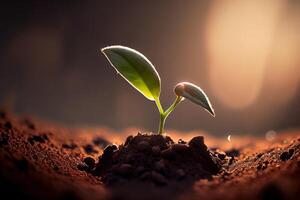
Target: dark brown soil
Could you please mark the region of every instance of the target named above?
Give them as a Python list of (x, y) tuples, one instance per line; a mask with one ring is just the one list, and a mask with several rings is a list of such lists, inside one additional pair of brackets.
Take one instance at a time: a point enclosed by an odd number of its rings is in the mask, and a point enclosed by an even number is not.
[[(298, 199), (300, 192), (300, 132), (294, 131), (280, 134), (272, 141), (256, 138), (247, 139), (247, 144), (243, 138), (235, 140), (237, 145), (231, 148), (225, 148), (225, 141), (207, 136), (190, 137), (188, 143), (181, 140), (175, 143), (170, 137), (151, 134), (135, 134), (119, 145), (114, 145), (110, 143), (116, 135), (107, 137), (105, 128), (96, 134), (94, 132), (66, 129), (57, 125), (53, 126), (30, 118), (18, 118), (1, 111), (0, 116), (0, 199), (159, 199)], [(171, 137), (185, 136), (171, 131)], [(213, 146), (207, 148), (206, 141)]]
[(196, 181), (202, 179), (206, 179), (211, 180), (213, 175), (216, 175), (222, 168), (221, 164), (222, 160), (218, 156), (219, 154), (211, 152), (204, 143), (204, 138), (201, 136), (194, 137), (188, 144), (181, 140), (180, 143), (175, 143), (170, 137), (166, 136), (151, 134), (139, 134), (135, 136), (129, 136), (124, 143), (118, 147), (114, 145), (107, 146), (104, 150), (104, 153), (99, 157), (99, 161), (95, 167), (95, 162), (85, 163), (89, 166), (86, 170), (96, 176), (99, 176), (106, 186), (111, 187), (123, 187), (129, 183), (136, 182), (140, 184), (151, 183), (158, 187), (166, 187), (172, 185), (181, 184), (180, 190), (187, 189)]

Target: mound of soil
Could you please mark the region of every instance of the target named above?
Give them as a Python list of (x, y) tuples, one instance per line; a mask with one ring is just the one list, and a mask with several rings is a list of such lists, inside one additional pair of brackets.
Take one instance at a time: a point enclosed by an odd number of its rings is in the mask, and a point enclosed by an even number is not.
[(217, 174), (221, 168), (221, 160), (214, 154), (210, 151), (204, 143), (204, 139), (202, 136), (198, 136), (191, 139), (188, 144), (181, 140), (177, 144), (170, 138), (171, 137), (153, 134), (139, 134), (135, 136), (129, 136), (126, 140), (126, 142), (118, 147), (114, 145), (109, 146), (105, 148), (103, 155), (100, 156), (99, 161), (91, 172), (94, 175), (101, 177), (101, 180), (108, 186), (115, 186), (127, 184), (128, 182), (137, 181), (150, 182), (157, 185), (166, 185), (172, 182), (176, 182), (185, 181), (183, 185), (187, 186), (187, 182), (191, 183), (197, 180), (204, 179), (211, 179), (213, 175)]
[[(119, 146), (111, 145), (110, 139), (115, 138), (116, 135), (104, 139), (103, 134), (96, 134), (92, 131), (66, 129), (56, 125), (51, 125), (30, 118), (16, 117), (4, 112), (0, 112), (0, 199), (159, 199), (232, 199), (280, 199), (298, 199), (300, 195), (300, 131), (294, 131), (278, 134), (276, 138), (271, 141), (259, 138), (244, 139), (235, 138), (236, 148), (224, 148), (225, 141), (219, 139), (209, 140), (210, 136), (205, 138), (206, 143), (219, 145), (209, 148), (205, 144), (202, 136), (192, 137), (187, 143), (181, 140), (176, 143), (169, 137), (151, 134), (139, 134), (135, 136), (130, 136)], [(175, 136), (176, 132), (171, 132), (170, 135)], [(108, 131), (102, 128), (99, 132)]]

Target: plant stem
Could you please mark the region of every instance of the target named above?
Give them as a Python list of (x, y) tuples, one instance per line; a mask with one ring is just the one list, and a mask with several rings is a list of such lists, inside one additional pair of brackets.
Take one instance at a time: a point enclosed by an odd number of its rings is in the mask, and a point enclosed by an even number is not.
[(166, 111), (164, 111), (161, 105), (159, 98), (154, 100), (156, 101), (155, 102), (158, 108), (160, 115), (160, 120), (158, 132), (159, 134), (163, 134), (164, 130), (165, 121), (166, 119), (169, 115), (175, 108), (184, 98), (182, 97), (177, 96), (175, 100)]
[(160, 120), (158, 132), (159, 134), (163, 134), (164, 130), (164, 128), (166, 117), (164, 114), (160, 114)]
[(170, 106), (165, 112), (166, 117), (171, 113), (182, 100), (184, 100), (184, 98), (180, 96), (177, 96), (175, 100), (174, 101)]
[(163, 114), (164, 112), (164, 111), (160, 102), (160, 99), (158, 98), (154, 100), (156, 101), (155, 102), (159, 111), (160, 114)]

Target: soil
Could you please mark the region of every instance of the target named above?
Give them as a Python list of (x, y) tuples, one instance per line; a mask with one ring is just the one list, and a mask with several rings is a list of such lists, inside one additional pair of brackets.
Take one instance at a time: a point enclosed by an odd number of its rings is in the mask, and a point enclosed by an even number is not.
[(29, 117), (17, 117), (0, 110), (0, 199), (159, 199), (258, 199), (298, 199), (300, 192), (300, 131), (295, 130), (280, 133), (274, 138), (267, 140), (263, 138), (236, 137), (230, 142), (221, 138), (215, 138), (200, 131), (191, 133), (180, 133), (173, 131), (168, 132), (168, 136), (163, 136), (150, 133), (138, 133), (131, 130), (132, 135), (128, 136), (128, 131), (118, 134), (108, 129), (101, 128), (95, 129), (68, 129), (58, 125), (49, 124)]

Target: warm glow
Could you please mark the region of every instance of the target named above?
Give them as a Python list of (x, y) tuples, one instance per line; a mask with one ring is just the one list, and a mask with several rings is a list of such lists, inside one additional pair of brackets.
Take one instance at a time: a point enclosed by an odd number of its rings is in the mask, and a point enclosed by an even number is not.
[(265, 80), (266, 88), (268, 88), (270, 100), (275, 104), (287, 104), (295, 95), (299, 80), (300, 76), (298, 64), (300, 60), (299, 58), (300, 44), (300, 38), (299, 33), (300, 29), (299, 25), (300, 15), (297, 11), (297, 13), (290, 12), (285, 15), (283, 20), (282, 20), (275, 36), (271, 54), (270, 55), (270, 61), (267, 69), (268, 73)]
[(226, 105), (235, 108), (242, 108), (248, 106), (254, 102), (259, 94), (263, 84), (265, 69), (269, 58), (274, 36), (275, 29), (277, 24), (283, 1), (269, 1), (248, 0), (244, 1), (215, 1), (211, 9), (208, 21), (206, 38), (208, 54), (209, 70), (209, 77), (212, 89), (216, 96)]

